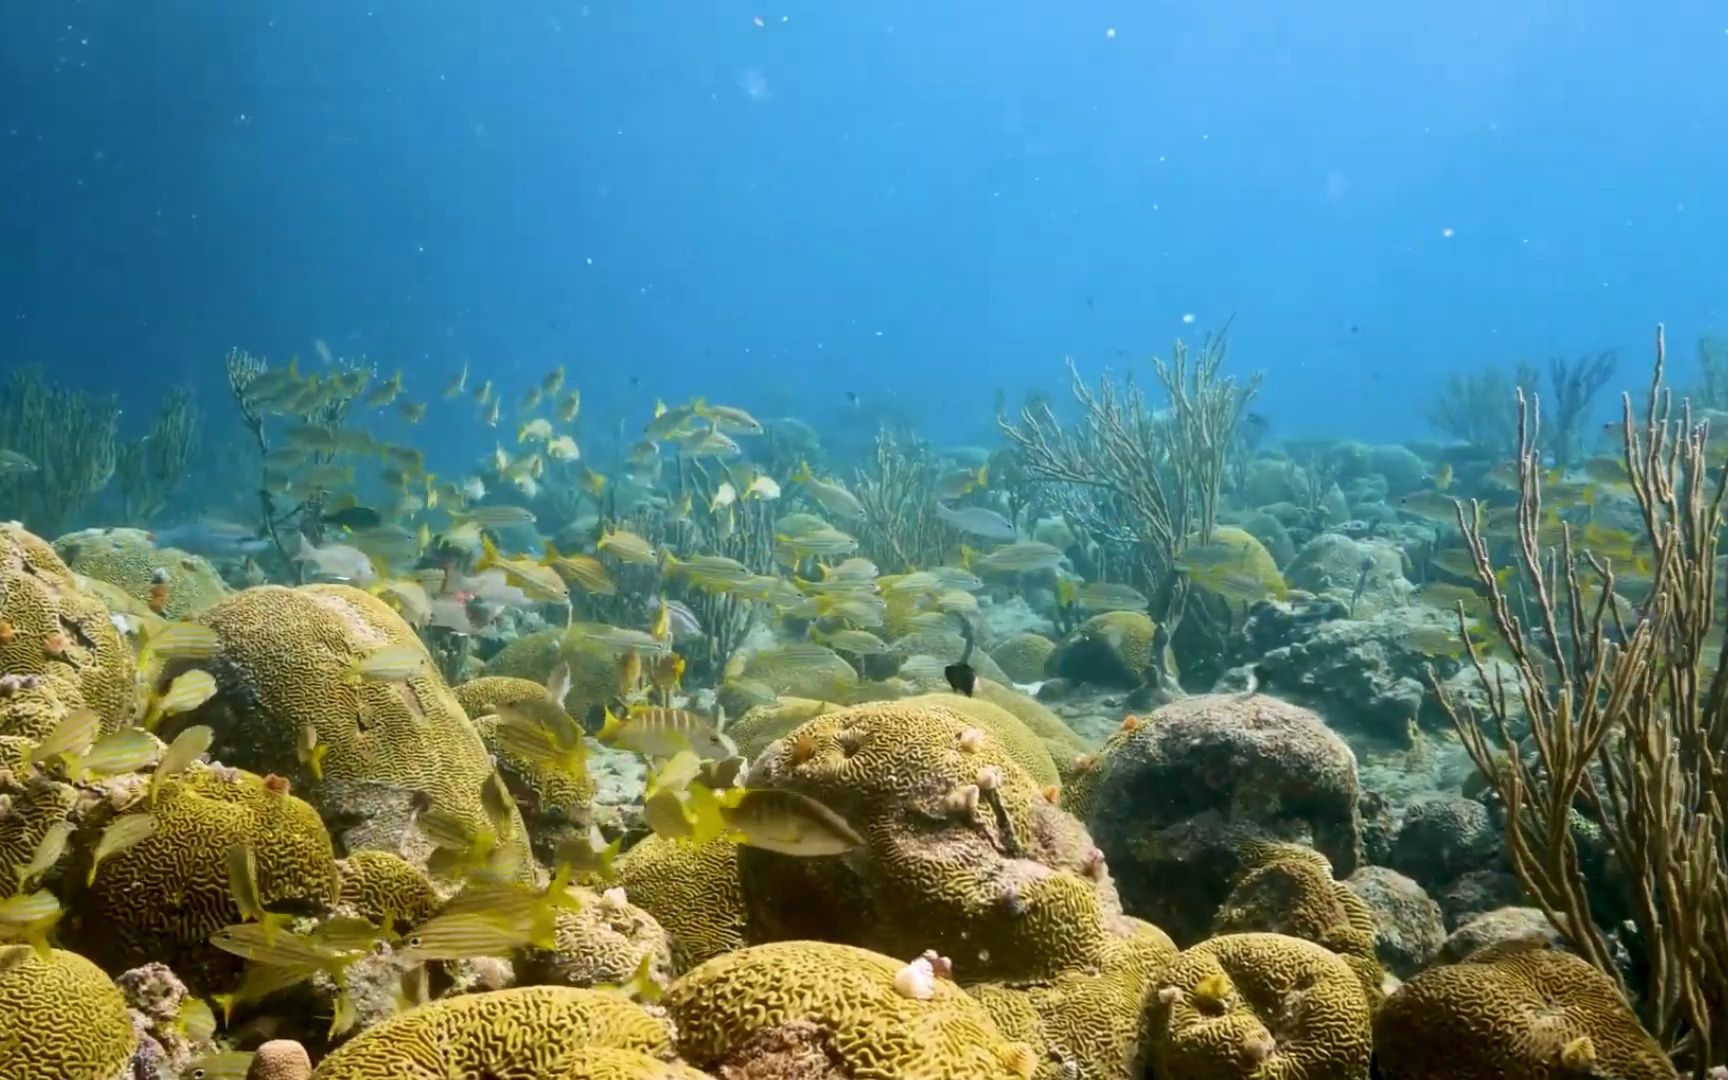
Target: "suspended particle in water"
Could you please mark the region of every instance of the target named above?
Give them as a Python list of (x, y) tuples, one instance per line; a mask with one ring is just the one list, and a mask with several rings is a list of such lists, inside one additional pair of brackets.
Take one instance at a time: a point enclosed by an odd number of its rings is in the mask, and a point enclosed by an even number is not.
[(1441, 229), (1440, 234), (1443, 238), (1449, 239), (1454, 237), (1455, 231), (1453, 227), (1448, 226)]
[(1186, 325), (1192, 325), (1196, 319), (1195, 313), (1184, 313), (1181, 317), (1181, 321)]

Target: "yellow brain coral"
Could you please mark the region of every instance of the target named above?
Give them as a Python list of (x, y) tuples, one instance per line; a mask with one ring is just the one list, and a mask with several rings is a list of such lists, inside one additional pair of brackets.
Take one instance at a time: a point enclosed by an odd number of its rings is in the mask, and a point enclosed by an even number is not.
[(457, 685), (453, 691), (496, 763), (527, 822), (537, 854), (550, 861), (560, 840), (586, 831), (592, 820), (594, 785), (586, 774), (579, 776), (548, 769), (502, 744), (497, 737), (497, 709), (526, 701), (550, 701), (546, 687), (529, 680), (505, 676), (486, 676)]
[(125, 1072), (138, 1042), (123, 995), (99, 968), (75, 953), (53, 949), (45, 959), (26, 946), (0, 947), (0, 1075), (9, 1080), (115, 1080)]
[(1676, 1073), (1658, 1044), (1641, 1026), (1610, 980), (1585, 961), (1566, 952), (1521, 943), (1487, 949), (1462, 962), (1430, 968), (1413, 977), (1387, 999), (1375, 1016), (1374, 1030), (1377, 1070), (1384, 1080), (1485, 1080), (1513, 1076), (1523, 1080), (1571, 1080), (1594, 1076), (1630, 1080), (1671, 1080)]
[(769, 744), (816, 716), (843, 708), (840, 704), (821, 700), (783, 696), (771, 702), (752, 707), (727, 728), (727, 733), (733, 740), (739, 754), (752, 759), (759, 755)]
[[(709, 960), (673, 983), (663, 1002), (675, 1024), (681, 1056), (699, 1068), (728, 1075), (845, 1077), (851, 1080), (1026, 1080), (1032, 1055), (1028, 1047), (1002, 1037), (983, 1008), (952, 983), (940, 977), (918, 986), (901, 975), (905, 961), (843, 945), (795, 941), (750, 947)], [(909, 996), (910, 989), (928, 993), (926, 997)]]
[[(114, 729), (130, 714), (137, 686), (132, 648), (114, 625), (105, 604), (79, 590), (76, 579), (50, 545), (15, 523), (0, 523), (0, 627), (0, 674), (46, 676), (56, 687), (60, 702), (67, 707), (85, 705), (103, 717), (105, 731)], [(4, 724), (5, 703), (0, 701), (0, 724)]]
[(1370, 1007), (1355, 973), (1336, 954), (1311, 942), (1276, 934), (1253, 933), (1218, 936), (1188, 949), (1171, 961), (1155, 979), (1147, 1019), (1154, 1075), (1191, 1080), (1367, 1080), (1370, 1057)]
[(1034, 698), (1016, 689), (981, 677), (975, 685), (974, 696), (1011, 713), (1036, 734), (1044, 740), (1053, 756), (1060, 760), (1065, 754), (1082, 753), (1089, 749), (1089, 743), (1046, 706)]
[(991, 652), (992, 658), (1009, 678), (1018, 683), (1030, 683), (1045, 679), (1045, 665), (1057, 646), (1050, 639), (1035, 633), (1019, 633), (1008, 638), (996, 646)]
[(102, 860), (89, 887), (84, 884), (96, 837), (117, 815), (106, 803), (85, 817), (74, 843), (77, 855), (67, 876), (70, 928), (80, 950), (115, 971), (157, 959), (168, 964), (184, 977), (195, 977), (197, 963), (222, 955), (206, 944), (210, 934), (242, 917), (231, 895), (227, 853), (238, 844), (250, 845), (255, 855), (261, 898), (268, 909), (283, 911), (324, 909), (338, 898), (338, 879), (329, 836), (313, 807), (286, 792), (278, 777), (269, 781), (238, 769), (195, 764), (185, 774), (163, 781), (154, 808), (141, 799), (127, 806), (123, 814), (152, 814), (156, 830), (136, 844)]
[(745, 910), (737, 869), (738, 846), (727, 840), (717, 840), (696, 847), (651, 835), (628, 850), (616, 863), (618, 880), (630, 901), (650, 913), (671, 936), (676, 969), (685, 970), (714, 956), (740, 947), (744, 942)]
[(600, 894), (578, 886), (567, 890), (578, 902), (575, 910), (560, 909), (555, 918), (555, 947), (551, 949), (526, 948), (514, 955), (517, 977), (524, 983), (586, 987), (622, 984), (629, 980), (645, 957), (649, 960), (651, 973), (658, 983), (668, 982), (673, 974), (671, 944), (667, 933), (652, 915), (615, 892)]
[(35, 745), (35, 740), (12, 736), (0, 736), (0, 900), (13, 895), (18, 887), (17, 870), (27, 865), (50, 828), (56, 823), (66, 820), (78, 800), (77, 790), (39, 774), (29, 775), (23, 763), (25, 753)]
[(417, 868), (395, 853), (373, 850), (358, 851), (336, 863), (340, 884), (339, 900), (359, 914), (378, 924), (387, 916), (393, 916), (397, 927), (413, 926), (432, 916), (442, 903), (431, 881)]
[(1214, 918), (1213, 933), (1222, 934), (1259, 931), (1283, 934), (1311, 941), (1339, 954), (1356, 972), (1371, 1003), (1377, 1005), (1383, 996), (1383, 973), (1375, 951), (1375, 918), (1373, 912), (1357, 894), (1333, 878), (1329, 861), (1314, 850), (1293, 844), (1257, 842), (1242, 845), (1244, 870)]
[[(287, 774), (338, 830), (341, 845), (347, 852), (368, 848), (400, 851), (414, 861), (429, 850), (411, 823), (417, 810), (430, 809), (457, 816), (477, 830), (487, 827), (480, 789), (493, 769), (492, 758), (459, 703), (430, 663), (401, 682), (363, 681), (351, 676), (355, 663), (370, 652), (393, 645), (420, 645), (412, 629), (385, 603), (360, 590), (338, 585), (296, 587), (262, 586), (236, 593), (196, 618), (216, 631), (222, 646), (217, 658), (203, 663), (217, 678), (219, 694), (184, 722), (210, 724), (217, 734), (211, 752), (224, 762)], [(296, 741), (309, 725), (326, 751), (320, 780), (297, 758)], [(522, 824), (513, 809), (510, 829), (524, 875), (532, 869)]]
[(1135, 920), (1134, 935), (1115, 943), (1100, 970), (1065, 972), (1046, 982), (1010, 986), (995, 984), (968, 987), (968, 993), (983, 1005), (1006, 1036), (1031, 1043), (1040, 1053), (1039, 1080), (1060, 1080), (1078, 1075), (1093, 1080), (1130, 1080), (1140, 1076), (1146, 1050), (1142, 1040), (1141, 1010), (1150, 983), (1179, 952), (1173, 942), (1155, 926)]
[(440, 1077), (559, 1078), (584, 1075), (561, 1071), (581, 1053), (594, 1048), (633, 1050), (661, 1060), (672, 1058), (671, 1040), (665, 1026), (640, 1007), (613, 993), (565, 987), (538, 986), (445, 998), (397, 1015), (362, 1032), (321, 1062), (314, 1074), (315, 1080), (401, 1080), (405, 1077)]
[(1042, 786), (1058, 784), (1059, 777), (1051, 752), (1042, 739), (1011, 712), (983, 698), (950, 693), (938, 693), (903, 699), (903, 703), (910, 705), (934, 705), (947, 708), (963, 715), (1000, 740), (1006, 753)]
[(555, 1072), (543, 1074), (543, 1080), (709, 1080), (708, 1075), (681, 1064), (664, 1062), (637, 1051), (619, 1049), (585, 1048), (573, 1052), (562, 1059)]
[(1108, 942), (1125, 924), (1102, 862), (1080, 823), (1050, 804), (1038, 783), (1015, 763), (999, 738), (950, 708), (897, 701), (865, 704), (817, 717), (769, 748), (747, 774), (748, 785), (786, 788), (814, 798), (844, 817), (866, 840), (865, 847), (842, 858), (800, 858), (747, 847), (738, 856), (752, 940), (829, 939), (911, 957), (930, 947), (953, 958), (959, 977), (967, 981), (1044, 977), (1064, 969), (1094, 967), (1104, 960)]
[[(120, 528), (112, 529), (87, 529), (55, 539), (53, 547), (73, 572), (116, 586), (137, 602), (170, 619), (180, 619), (211, 606), (230, 592), (217, 570), (207, 559), (173, 548), (156, 548), (149, 533), (139, 529)], [(162, 604), (152, 603), (158, 596)]]

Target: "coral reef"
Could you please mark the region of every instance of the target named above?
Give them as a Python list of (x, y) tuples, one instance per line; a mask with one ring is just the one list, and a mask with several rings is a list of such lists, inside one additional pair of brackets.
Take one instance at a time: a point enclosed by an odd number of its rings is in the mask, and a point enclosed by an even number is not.
[[(118, 528), (114, 529), (88, 529), (64, 535), (54, 541), (53, 547), (73, 572), (120, 588), (132, 599), (170, 620), (182, 619), (208, 608), (230, 592), (217, 569), (207, 559), (172, 548), (155, 548), (150, 534), (138, 529)], [(153, 588), (164, 586), (158, 594), (163, 602), (153, 607)]]
[(1241, 841), (1251, 839), (1284, 840), (1311, 845), (1345, 875), (1359, 863), (1361, 839), (1355, 757), (1314, 713), (1267, 696), (1206, 695), (1166, 705), (1114, 735), (1083, 775), (1071, 780), (1065, 802), (1081, 814), (1106, 855), (1129, 913), (1151, 920), (1180, 943), (1199, 941), (1241, 867)]
[(1386, 969), (1399, 978), (1408, 978), (1426, 966), (1439, 951), (1446, 938), (1446, 930), (1440, 906), (1415, 881), (1383, 866), (1362, 866), (1342, 883), (1367, 906), (1374, 920), (1373, 942), (1376, 956)]
[(1157, 626), (1145, 612), (1117, 611), (1093, 616), (1080, 626), (1057, 647), (1048, 662), (1051, 673), (1082, 683), (1130, 688), (1145, 684), (1152, 670)]
[[(184, 980), (203, 982), (204, 967), (213, 966), (215, 979), (232, 970), (222, 953), (207, 944), (210, 933), (242, 919), (229, 887), (228, 852), (237, 845), (249, 845), (256, 857), (259, 893), (267, 909), (289, 911), (321, 911), (337, 900), (339, 886), (330, 838), (314, 808), (261, 777), (229, 767), (195, 765), (186, 772), (163, 781), (153, 805), (138, 792), (122, 809), (101, 803), (81, 821), (68, 883), (73, 886), (67, 897), (69, 936), (81, 951), (114, 972), (152, 961), (166, 961)], [(84, 885), (97, 834), (119, 816), (152, 813), (155, 831), (136, 844), (101, 861), (90, 884)]]
[[(373, 848), (400, 852), (414, 862), (430, 853), (425, 841), (409, 827), (416, 803), (424, 799), (430, 809), (457, 816), (477, 831), (489, 827), (480, 802), (482, 785), (494, 768), (489, 753), (458, 702), (429, 663), (400, 682), (358, 681), (348, 674), (366, 653), (391, 645), (419, 643), (412, 629), (380, 599), (340, 584), (296, 587), (260, 586), (233, 595), (197, 617), (217, 632), (222, 651), (206, 664), (218, 680), (218, 695), (187, 719), (214, 728), (213, 755), (232, 764), (283, 770), (319, 809), (345, 852)], [(310, 725), (327, 751), (319, 778), (295, 754), (302, 728)], [(532, 871), (524, 827), (514, 809), (507, 842), (519, 849), (523, 873)]]
[(629, 849), (616, 863), (617, 878), (630, 901), (652, 915), (670, 934), (675, 967), (681, 971), (743, 945), (746, 920), (743, 895), (739, 883), (737, 845), (724, 838), (695, 846), (651, 835)]
[(360, 850), (336, 862), (339, 883), (339, 901), (351, 912), (381, 925), (388, 916), (400, 927), (415, 925), (434, 914), (441, 903), (438, 892), (429, 878), (420, 870), (395, 853), (377, 850)]
[(406, 1076), (525, 1076), (564, 1077), (564, 1063), (591, 1048), (634, 1050), (660, 1060), (671, 1060), (673, 1043), (665, 1026), (642, 1008), (617, 995), (554, 985), (500, 990), (443, 999), (416, 1008), (368, 1028), (322, 1061), (315, 1072), (316, 1080), (385, 1080)]
[(1634, 1080), (1669, 1080), (1677, 1074), (1658, 1043), (1642, 1029), (1612, 981), (1575, 955), (1544, 948), (1515, 945), (1496, 948), (1459, 963), (1432, 968), (1412, 978), (1387, 1000), (1374, 1019), (1376, 1063), (1383, 1080), (1484, 1080), (1503, 1077), (1549, 1080), (1588, 1076), (1606, 1076)]
[(963, 714), (938, 706), (888, 702), (862, 705), (816, 717), (770, 747), (746, 774), (747, 785), (785, 788), (812, 797), (844, 817), (866, 840), (865, 847), (842, 858), (799, 858), (749, 847), (738, 854), (752, 940), (827, 938), (908, 957), (930, 948), (955, 959), (956, 970), (971, 980), (1043, 978), (1062, 970), (1101, 965), (1110, 940), (1125, 929), (1108, 875), (1081, 825), (1049, 802), (1040, 785), (1014, 762), (1000, 741)]
[(510, 749), (497, 738), (497, 709), (524, 701), (549, 701), (549, 693), (542, 684), (510, 676), (484, 676), (455, 686), (453, 692), (491, 754), (516, 801), (526, 823), (537, 855), (549, 862), (560, 840), (583, 833), (593, 820), (594, 783), (585, 772), (580, 776), (547, 768)]
[(0, 1075), (10, 1080), (119, 1080), (132, 1057), (138, 1040), (122, 993), (100, 969), (79, 954), (54, 949), (44, 958), (25, 946), (0, 946)]
[(1059, 776), (1051, 750), (1044, 741), (1014, 714), (982, 697), (943, 693), (936, 693), (900, 699), (903, 704), (910, 706), (938, 706), (963, 715), (1000, 741), (1006, 754), (1042, 787), (1059, 783)]
[(1355, 974), (1341, 958), (1319, 945), (1277, 934), (1251, 933), (1215, 937), (1184, 951), (1164, 968), (1149, 1004), (1147, 1020), (1153, 1052), (1153, 1075), (1191, 1080), (1234, 1080), (1251, 1077), (1282, 1077), (1321, 1080), (1366, 1080), (1369, 1071), (1371, 1010)]
[(1046, 665), (1057, 646), (1050, 639), (1040, 634), (1029, 632), (1020, 632), (1002, 641), (991, 650), (990, 655), (1000, 669), (1015, 683), (1033, 683), (1046, 677)]
[(805, 940), (754, 946), (711, 959), (683, 976), (668, 990), (664, 1003), (676, 1027), (679, 1052), (692, 1065), (726, 1076), (917, 1077), (932, 1080), (1029, 1080), (1030, 1048), (1007, 1040), (997, 1031), (987, 1012), (950, 981), (937, 977), (923, 987), (907, 987), (900, 978), (905, 962), (850, 946)]
[(611, 890), (604, 895), (576, 886), (568, 890), (576, 902), (575, 910), (561, 909), (556, 913), (553, 948), (524, 948), (513, 957), (517, 976), (523, 983), (583, 987), (618, 985), (627, 982), (646, 958), (654, 981), (665, 984), (674, 972), (670, 937), (650, 913), (628, 901), (627, 894)]
[[(0, 640), (0, 672), (12, 676), (38, 676), (49, 683), (59, 704), (69, 709), (82, 705), (94, 710), (102, 717), (104, 730), (112, 730), (131, 714), (136, 678), (132, 648), (112, 622), (105, 605), (81, 592), (70, 570), (48, 543), (14, 523), (0, 523), (0, 619), (10, 629)], [(7, 722), (8, 701), (0, 699), (0, 734), (27, 734)]]
[(563, 705), (572, 716), (588, 721), (590, 712), (607, 701), (613, 693), (616, 676), (612, 662), (604, 655), (574, 650), (566, 656), (561, 649), (562, 633), (557, 630), (542, 630), (513, 639), (486, 663), (486, 675), (521, 679), (544, 686), (560, 659), (570, 663), (571, 685)]

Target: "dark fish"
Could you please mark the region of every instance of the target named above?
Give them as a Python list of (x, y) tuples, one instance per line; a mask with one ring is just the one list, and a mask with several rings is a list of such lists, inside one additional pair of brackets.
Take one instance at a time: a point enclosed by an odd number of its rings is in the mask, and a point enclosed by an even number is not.
[(378, 511), (370, 507), (357, 505), (348, 507), (323, 515), (321, 519), (324, 524), (337, 526), (353, 531), (377, 528), (383, 524), (382, 518)]
[(947, 665), (944, 669), (945, 678), (954, 691), (969, 697), (973, 696), (977, 680), (977, 674), (970, 664), (963, 662)]

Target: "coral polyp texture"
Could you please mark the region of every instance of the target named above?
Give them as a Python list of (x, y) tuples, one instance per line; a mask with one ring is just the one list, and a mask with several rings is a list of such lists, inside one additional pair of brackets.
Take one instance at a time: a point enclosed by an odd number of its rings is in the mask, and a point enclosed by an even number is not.
[(863, 847), (841, 856), (807, 858), (747, 847), (738, 854), (751, 940), (828, 939), (911, 957), (929, 948), (952, 957), (958, 976), (967, 981), (1046, 977), (1066, 969), (1096, 967), (1103, 962), (1113, 939), (1128, 931), (1107, 872), (1083, 826), (1049, 802), (1039, 783), (1017, 764), (1002, 740), (963, 714), (938, 705), (879, 701), (818, 716), (770, 746), (748, 772), (748, 785), (788, 789), (819, 801), (845, 819), (865, 840)]
[(1369, 1073), (1371, 1010), (1356, 973), (1337, 955), (1317, 944), (1277, 934), (1253, 933), (1218, 936), (1185, 950), (1159, 973), (1148, 1001), (1147, 1021), (1154, 1076), (1191, 1080), (1366, 1080)]
[(908, 962), (854, 947), (827, 943), (796, 941), (754, 946), (709, 960), (674, 982), (663, 1002), (677, 1030), (678, 1050), (685, 1061), (712, 1074), (754, 1077), (907, 1078), (911, 1080), (1029, 1080), (1035, 1054), (1028, 1045), (1007, 1039), (998, 1031), (984, 1008), (946, 978), (907, 979)]
[(717, 955), (743, 946), (746, 919), (743, 895), (738, 876), (738, 846), (725, 838), (694, 845), (650, 835), (626, 851), (616, 862), (618, 881), (630, 901), (652, 915), (670, 934), (676, 967), (683, 971)]
[(1574, 954), (1521, 942), (1491, 947), (1462, 962), (1429, 968), (1402, 985), (1379, 1009), (1373, 1022), (1377, 1067), (1383, 1080), (1487, 1080), (1500, 1077), (1559, 1080), (1583, 1077), (1613, 1077), (1628, 1080), (1671, 1080), (1677, 1073), (1659, 1045), (1640, 1025), (1613, 982)]
[(442, 999), (404, 1012), (366, 1029), (322, 1061), (314, 1073), (316, 1080), (399, 1080), (406, 1077), (564, 1077), (585, 1052), (597, 1048), (634, 1051), (656, 1060), (672, 1060), (672, 1040), (665, 1024), (625, 998), (600, 991), (553, 986), (531, 986)]
[(181, 619), (211, 606), (230, 592), (218, 571), (207, 559), (172, 547), (156, 548), (150, 533), (137, 529), (118, 528), (114, 529), (88, 529), (58, 537), (52, 545), (74, 573), (114, 586), (140, 605), (168, 619)]
[[(261, 586), (239, 592), (197, 616), (220, 638), (220, 654), (204, 664), (217, 677), (218, 694), (188, 719), (214, 728), (213, 756), (230, 764), (284, 772), (334, 827), (345, 851), (373, 848), (410, 853), (422, 842), (411, 826), (417, 807), (453, 815), (478, 832), (488, 827), (480, 792), (494, 765), (473, 724), (429, 661), (400, 681), (366, 681), (355, 675), (356, 665), (369, 654), (393, 645), (419, 646), (419, 639), (399, 615), (376, 597), (341, 584), (297, 587)], [(296, 753), (303, 729), (310, 727), (325, 750), (320, 777)], [(518, 849), (523, 870), (532, 869), (519, 813), (512, 807), (509, 843)]]
[[(96, 711), (109, 731), (130, 715), (136, 688), (133, 649), (113, 623), (106, 605), (78, 588), (77, 580), (50, 544), (15, 523), (0, 523), (0, 622), (6, 629), (0, 637), (0, 674), (22, 678), (34, 676), (50, 684), (59, 704), (66, 708), (84, 706)], [(6, 701), (0, 701), (0, 734), (21, 733), (8, 729)]]
[[(115, 972), (152, 960), (164, 960), (187, 978), (209, 963), (231, 958), (207, 944), (210, 934), (242, 919), (230, 886), (229, 852), (240, 844), (251, 848), (256, 862), (260, 898), (268, 910), (318, 913), (338, 900), (339, 885), (330, 837), (314, 808), (266, 778), (224, 766), (195, 765), (185, 773), (162, 781), (153, 805), (142, 791), (121, 810), (102, 803), (84, 819), (68, 885), (69, 931), (81, 950)], [(139, 842), (99, 862), (87, 886), (89, 860), (100, 832), (123, 815), (152, 814), (155, 830)]]
[(138, 1040), (123, 995), (100, 969), (80, 955), (55, 949), (45, 957), (24, 946), (0, 946), (0, 1075), (10, 1080), (123, 1080)]

